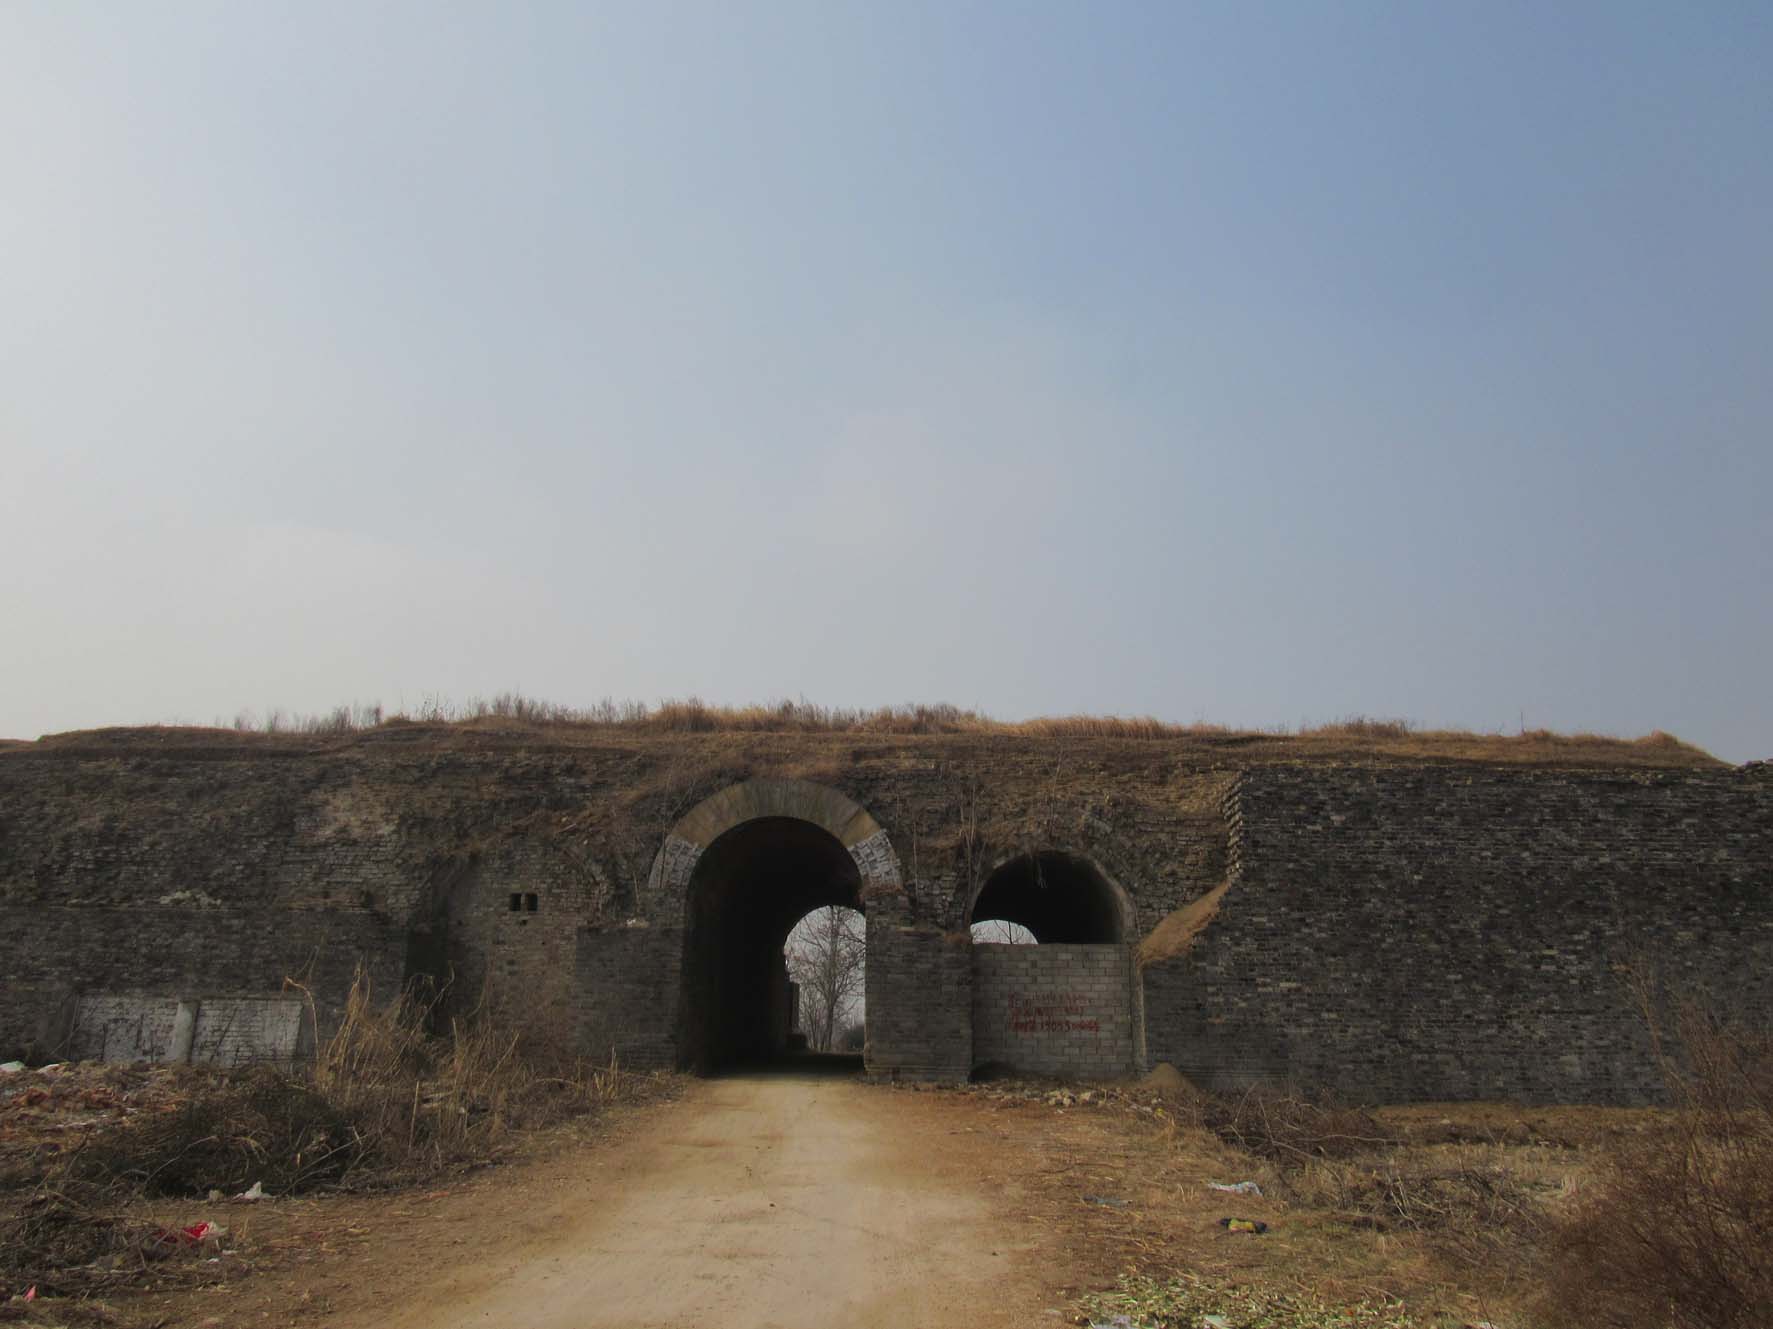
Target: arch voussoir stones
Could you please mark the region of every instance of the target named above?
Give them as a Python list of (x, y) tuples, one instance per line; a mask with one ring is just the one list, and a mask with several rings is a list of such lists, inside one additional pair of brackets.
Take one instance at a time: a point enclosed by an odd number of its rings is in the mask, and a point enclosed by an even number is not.
[(681, 899), (705, 850), (724, 833), (747, 822), (763, 818), (788, 818), (807, 822), (826, 830), (843, 845), (858, 867), (864, 896), (900, 890), (903, 885), (900, 865), (887, 833), (867, 810), (835, 789), (802, 780), (755, 779), (730, 786), (693, 807), (672, 827), (654, 861), (649, 877), (649, 891)]

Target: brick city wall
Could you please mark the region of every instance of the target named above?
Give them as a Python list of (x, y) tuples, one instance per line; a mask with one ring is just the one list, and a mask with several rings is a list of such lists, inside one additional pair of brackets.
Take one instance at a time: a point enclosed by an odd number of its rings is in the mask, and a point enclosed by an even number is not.
[(950, 933), (893, 920), (878, 906), (868, 914), (866, 975), (867, 1033), (866, 1062), (875, 1078), (954, 1081), (967, 1079), (972, 1067), (971, 943), (964, 933)]
[(975, 965), (964, 925), (985, 872), (1016, 853), (1048, 848), (1087, 857), (1127, 893), (1136, 938), (1228, 877), (1233, 883), (1189, 956), (1150, 965), (1132, 987), (1134, 1064), (1167, 1059), (1209, 1085), (1287, 1078), (1326, 1081), (1358, 1097), (1640, 1098), (1654, 1091), (1640, 1032), (1624, 1009), (1616, 964), (1647, 951), (1685, 988), (1711, 988), (1751, 1015), (1770, 1012), (1773, 781), (1744, 770), (1609, 772), (1464, 765), (1222, 765), (1216, 750), (1187, 755), (1163, 742), (773, 735), (608, 736), (555, 746), (543, 735), (395, 727), (340, 741), (146, 731), (0, 749), (0, 934), (15, 939), (0, 974), (0, 1057), (66, 1042), (79, 994), (225, 999), (275, 997), (285, 976), (306, 974), (325, 1021), (335, 1015), (360, 962), (384, 995), (415, 976), (446, 983), (457, 1001), (559, 1029), (588, 1054), (646, 1066), (678, 1062), (688, 878), (652, 866), (685, 814), (708, 796), (750, 780), (807, 780), (850, 799), (877, 819), (903, 878), (868, 899), (868, 1067), (879, 1076), (959, 1078), (974, 1066)]
[(1124, 1076), (1135, 1070), (1132, 991), (1133, 967), (1128, 945), (1041, 945), (975, 944), (972, 948), (973, 1059), (976, 1065), (994, 1065), (1025, 1073), (1098, 1079)]
[(1676, 993), (1716, 996), (1732, 1013), (1766, 1022), (1773, 1014), (1773, 789), (1736, 773), (1577, 773), (1433, 768), (1388, 770), (1273, 768), (1246, 772), (1232, 798), (1232, 885), (1188, 958), (1150, 967), (1145, 976), (1150, 1056), (1172, 1062), (1202, 1086), (1231, 1089), (1257, 1080), (1320, 1083), (1356, 1099), (1388, 1101), (1498, 1097), (1532, 1101), (1640, 1102), (1657, 1098), (1662, 1088), (1621, 968), (1646, 959)]
[(299, 980), (313, 994), (323, 1034), (334, 1026), (360, 967), (376, 993), (397, 994), (405, 975), (402, 936), (376, 915), (358, 911), (287, 910), (267, 912), (223, 909), (0, 906), (0, 935), (12, 938), (0, 987), (0, 1057), (27, 1053), (42, 1058), (66, 1055), (82, 998), (113, 997), (180, 999), (265, 998), (285, 996), (284, 978)]

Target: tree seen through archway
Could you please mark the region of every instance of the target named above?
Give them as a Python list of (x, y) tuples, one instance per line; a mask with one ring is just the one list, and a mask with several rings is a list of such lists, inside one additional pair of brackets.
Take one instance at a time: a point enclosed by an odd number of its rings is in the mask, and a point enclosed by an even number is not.
[(789, 977), (798, 989), (799, 1021), (810, 1051), (860, 1051), (846, 1045), (859, 1041), (865, 998), (865, 919), (858, 910), (836, 905), (820, 907), (805, 915), (789, 933), (783, 949)]
[(974, 943), (995, 944), (1015, 944), (1019, 945), (1038, 944), (1038, 939), (1025, 925), (1002, 918), (992, 918), (973, 922), (969, 930)]

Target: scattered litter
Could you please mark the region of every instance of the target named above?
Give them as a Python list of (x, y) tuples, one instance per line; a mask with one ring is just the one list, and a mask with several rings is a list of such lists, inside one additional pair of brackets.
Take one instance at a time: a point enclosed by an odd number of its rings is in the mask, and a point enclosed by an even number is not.
[(23, 1295), (23, 1300), (27, 1303), (35, 1301), (37, 1297), (37, 1289), (36, 1285), (32, 1285)]
[(219, 1247), (222, 1238), (228, 1235), (227, 1229), (207, 1220), (184, 1228), (174, 1229), (156, 1229), (146, 1244), (145, 1253), (156, 1256), (164, 1256), (177, 1249), (195, 1249), (207, 1247)]
[(0, 1073), (11, 1074), (22, 1072), (25, 1068), (24, 1063), (20, 1061), (8, 1061), (10, 1062), (0, 1063)]
[(1086, 1203), (1113, 1208), (1126, 1208), (1130, 1203), (1127, 1199), (1087, 1194), (1082, 1197)]
[(1202, 1329), (1231, 1329), (1231, 1321), (1223, 1315), (1209, 1314), (1203, 1316), (1201, 1321)]
[(1262, 1234), (1268, 1230), (1268, 1226), (1264, 1221), (1226, 1217), (1222, 1217), (1219, 1221), (1220, 1226), (1226, 1228), (1228, 1232), (1237, 1233)]
[(1121, 1314), (1114, 1316), (1111, 1320), (1103, 1321), (1092, 1318), (1089, 1322), (1090, 1329), (1139, 1329), (1128, 1315)]
[(225, 1198), (224, 1193), (219, 1189), (212, 1188), (208, 1191), (207, 1198), (208, 1202), (213, 1203), (219, 1203)]
[(1216, 1191), (1261, 1197), (1262, 1192), (1258, 1184), (1252, 1179), (1234, 1183), (1207, 1182), (1208, 1188)]
[(249, 1189), (233, 1197), (236, 1201), (253, 1202), (264, 1198), (262, 1186), (262, 1181), (255, 1181)]

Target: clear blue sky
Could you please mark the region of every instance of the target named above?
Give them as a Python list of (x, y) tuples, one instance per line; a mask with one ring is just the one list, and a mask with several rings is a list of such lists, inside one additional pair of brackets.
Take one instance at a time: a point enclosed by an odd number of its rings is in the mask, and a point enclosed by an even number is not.
[(0, 734), (454, 696), (516, 688), (561, 702), (690, 695), (731, 702), (801, 695), (836, 705), (943, 699), (1005, 716), (1092, 710), (1270, 726), (1364, 713), (1488, 729), (1670, 730), (1735, 760), (1773, 754), (1773, 7), (1756, 4), (539, 4), (13, 3), (0, 27)]

